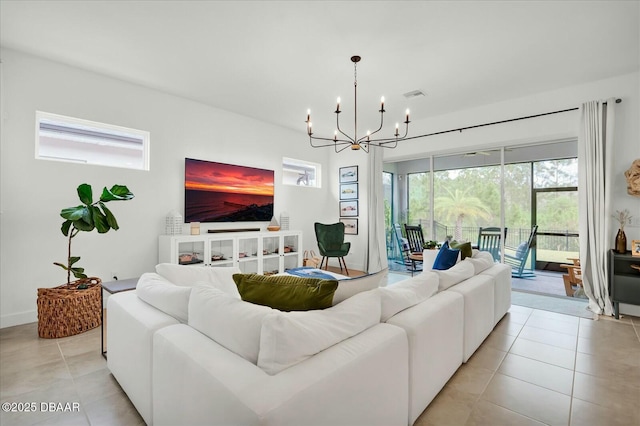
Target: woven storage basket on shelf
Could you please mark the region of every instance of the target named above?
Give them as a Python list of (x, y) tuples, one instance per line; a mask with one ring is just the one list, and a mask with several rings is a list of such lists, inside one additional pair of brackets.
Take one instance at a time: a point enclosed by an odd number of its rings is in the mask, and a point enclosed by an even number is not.
[[(38, 333), (40, 338), (60, 338), (75, 335), (97, 327), (101, 325), (101, 280), (95, 277), (85, 278), (54, 288), (39, 288), (37, 301), (38, 315)], [(86, 284), (89, 288), (80, 290), (76, 288), (82, 284)]]

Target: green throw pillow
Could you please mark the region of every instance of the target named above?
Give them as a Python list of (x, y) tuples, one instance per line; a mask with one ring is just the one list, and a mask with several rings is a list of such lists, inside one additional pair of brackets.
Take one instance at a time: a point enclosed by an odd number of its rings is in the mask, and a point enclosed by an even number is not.
[(326, 280), (315, 278), (308, 278), (293, 276), (267, 276), (256, 274), (234, 274), (233, 278), (243, 301), (266, 306), (283, 311), (302, 311), (328, 308), (332, 306), (333, 297), (338, 285), (337, 280)]
[(472, 251), (472, 247), (471, 242), (459, 242), (453, 241), (450, 243), (450, 247), (453, 248), (459, 249), (461, 253), (461, 260), (463, 260), (467, 257), (472, 257), (473, 252)]

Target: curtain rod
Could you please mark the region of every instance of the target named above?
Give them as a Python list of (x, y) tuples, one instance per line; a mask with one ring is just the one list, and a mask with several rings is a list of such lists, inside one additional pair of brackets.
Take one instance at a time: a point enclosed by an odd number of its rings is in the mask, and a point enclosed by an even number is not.
[[(410, 137), (405, 138), (404, 140), (408, 140), (454, 132), (462, 132), (463, 130), (467, 130), (476, 128), (505, 123), (540, 117), (550, 115), (572, 111), (578, 110), (580, 108), (578, 107), (577, 107), (567, 109), (532, 115), (498, 121), (475, 125), (442, 131), (421, 135)], [(622, 99), (618, 98), (614, 101), (617, 103), (621, 103)], [(604, 102), (605, 106), (608, 102)]]

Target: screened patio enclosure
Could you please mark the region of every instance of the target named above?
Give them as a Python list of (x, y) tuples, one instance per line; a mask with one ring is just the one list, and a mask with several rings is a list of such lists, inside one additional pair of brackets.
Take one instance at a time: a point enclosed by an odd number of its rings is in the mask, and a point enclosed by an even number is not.
[(537, 234), (526, 261), (526, 268), (532, 271), (564, 271), (560, 265), (578, 257), (577, 141), (569, 140), (550, 143), (432, 156), (420, 159), (385, 164), (384, 179), (388, 253), (390, 264), (397, 261), (398, 249), (393, 224), (422, 225), (426, 240), (443, 241), (447, 238), (477, 243), (480, 228), (495, 227), (502, 229), (504, 255), (514, 256), (530, 236), (533, 225), (537, 225)]

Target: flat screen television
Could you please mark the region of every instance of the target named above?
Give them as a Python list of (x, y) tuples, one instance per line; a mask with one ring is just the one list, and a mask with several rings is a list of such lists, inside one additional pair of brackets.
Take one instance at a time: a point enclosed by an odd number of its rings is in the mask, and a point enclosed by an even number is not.
[(263, 169), (185, 158), (185, 222), (248, 222), (269, 221), (273, 217), (274, 195), (274, 171)]

